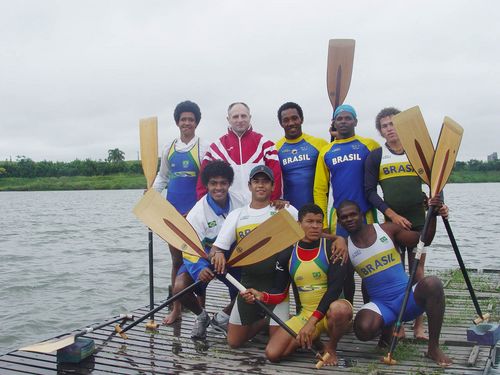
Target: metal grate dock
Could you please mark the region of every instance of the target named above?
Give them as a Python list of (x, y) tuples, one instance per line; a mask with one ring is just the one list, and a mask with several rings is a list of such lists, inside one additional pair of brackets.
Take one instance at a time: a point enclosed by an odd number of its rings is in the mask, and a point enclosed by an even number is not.
[[(487, 374), (495, 360), (495, 349), (484, 346), (478, 347), (478, 354), (472, 365), (467, 365), (474, 345), (466, 341), (466, 330), (471, 324), (470, 320), (474, 315), (474, 310), (460, 274), (456, 272), (441, 271), (440, 275), (446, 287), (447, 303), (446, 315), (441, 337), (445, 350), (455, 361), (452, 367), (442, 369), (424, 357), (426, 344), (408, 340), (402, 341), (396, 354), (398, 364), (390, 367), (380, 363), (380, 358), (387, 353), (376, 348), (376, 341), (360, 343), (351, 332), (340, 341), (339, 349), (340, 366), (314, 370), (315, 360), (309, 352), (299, 352), (281, 363), (273, 364), (265, 359), (264, 350), (268, 337), (260, 335), (242, 349), (234, 350), (228, 347), (223, 336), (209, 328), (206, 341), (194, 341), (189, 338), (194, 317), (191, 313), (185, 312), (181, 321), (170, 327), (162, 326), (156, 334), (145, 333), (143, 325), (139, 325), (128, 332), (129, 340), (124, 340), (113, 334), (113, 327), (109, 325), (85, 336), (94, 339), (96, 346), (96, 353), (77, 365), (56, 363), (56, 355), (14, 351), (0, 357), (0, 374), (128, 374), (232, 374), (238, 372), (257, 374), (309, 374), (313, 371), (321, 373), (395, 374)], [(490, 312), (494, 322), (499, 319), (500, 275), (499, 271), (470, 274), (484, 313)], [(208, 288), (207, 309), (211, 314), (228, 302), (228, 294), (223, 284), (215, 282)], [(144, 315), (148, 310), (146, 306), (133, 312), (135, 316)], [(156, 317), (156, 321), (161, 321), (167, 312), (162, 310)], [(361, 304), (361, 298), (357, 292), (355, 304), (358, 308)], [(412, 336), (411, 326), (406, 325), (407, 337)]]

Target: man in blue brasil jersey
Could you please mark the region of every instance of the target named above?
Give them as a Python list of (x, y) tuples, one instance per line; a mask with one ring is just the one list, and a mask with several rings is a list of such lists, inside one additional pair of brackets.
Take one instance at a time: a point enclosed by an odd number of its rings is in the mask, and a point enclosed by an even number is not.
[(286, 102), (278, 110), (278, 119), (285, 135), (276, 143), (283, 179), (283, 193), (284, 199), (288, 201), (295, 207), (299, 209), (304, 205), (314, 201), (313, 195), (314, 177), (319, 150), (327, 144), (325, 140), (311, 136), (302, 132), (302, 126), (304, 118), (302, 109), (298, 104), (291, 102)]
[[(391, 327), (395, 322), (401, 308), (409, 278), (404, 269), (399, 252), (395, 246), (394, 242), (412, 247), (419, 242), (420, 232), (407, 230), (396, 224), (389, 222), (382, 224), (366, 224), (361, 210), (358, 204), (352, 201), (346, 200), (338, 206), (338, 215), (339, 221), (349, 234), (348, 245), (349, 257), (353, 266), (362, 279), (370, 301), (361, 307), (356, 316), (354, 323), (354, 331), (359, 340), (368, 341), (381, 334), (379, 344), (386, 343), (390, 339)], [(433, 360), (439, 365), (443, 367), (449, 366), (452, 362), (439, 348), (439, 339), (445, 308), (445, 300), (442, 282), (435, 276), (426, 276), (412, 287), (402, 321), (411, 321), (426, 311), (428, 318), (429, 338), (426, 356)], [(425, 240), (427, 246), (431, 242), (435, 232), (436, 221), (434, 216)], [(439, 198), (433, 198), (429, 201), (431, 206), (441, 206), (439, 214), (447, 216), (447, 208), (441, 205)]]
[[(334, 124), (337, 131), (337, 138), (332, 142), (322, 148), (319, 155), (315, 172), (314, 189), (314, 203), (321, 207), (325, 214), (324, 225), (325, 230), (340, 236), (347, 237), (347, 232), (337, 221), (336, 209), (341, 202), (347, 199), (354, 201), (360, 206), (365, 222), (372, 223), (376, 217), (374, 209), (365, 197), (364, 188), (364, 162), (369, 153), (380, 145), (372, 139), (361, 137), (355, 134), (355, 128), (357, 124), (357, 115), (355, 109), (349, 105), (341, 105), (334, 112)], [(352, 303), (354, 294), (354, 279), (352, 274), (346, 278), (344, 289), (345, 298)], [(328, 194), (330, 185), (332, 190), (333, 204), (329, 224), (326, 219), (328, 211)]]

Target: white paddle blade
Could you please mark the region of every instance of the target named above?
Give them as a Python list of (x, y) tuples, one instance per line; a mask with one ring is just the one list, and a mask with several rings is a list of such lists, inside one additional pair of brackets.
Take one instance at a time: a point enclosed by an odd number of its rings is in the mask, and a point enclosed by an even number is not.
[(68, 336), (63, 338), (39, 343), (24, 347), (19, 349), (21, 351), (25, 351), (43, 353), (51, 353), (58, 350), (73, 344), (75, 341), (75, 336)]
[(431, 172), (434, 156), (434, 147), (421, 112), (417, 105), (396, 115), (392, 119), (392, 121), (409, 161), (420, 178), (428, 185), (430, 185), (431, 177)]
[(431, 198), (437, 195), (442, 191), (450, 176), (456, 160), (463, 134), (463, 128), (456, 122), (449, 117), (445, 117), (443, 123), (437, 145), (432, 167), (431, 186)]
[(147, 189), (150, 189), (154, 181), (157, 172), (158, 158), (158, 135), (157, 116), (140, 120), (140, 142), (141, 162), (143, 170), (147, 183)]
[(173, 247), (183, 252), (193, 255), (206, 258), (206, 254), (195, 230), (183, 216), (163, 197), (157, 191), (150, 189), (142, 198), (138, 203), (133, 210), (134, 214), (155, 233)]
[(355, 46), (355, 40), (351, 39), (331, 39), (329, 42), (327, 66), (327, 89), (329, 98), (331, 103), (334, 108), (337, 106), (342, 104), (348, 92), (352, 75)]
[(244, 266), (260, 262), (290, 246), (304, 237), (304, 232), (295, 219), (284, 209), (283, 209), (259, 225), (240, 241), (233, 251), (227, 265), (236, 266)]

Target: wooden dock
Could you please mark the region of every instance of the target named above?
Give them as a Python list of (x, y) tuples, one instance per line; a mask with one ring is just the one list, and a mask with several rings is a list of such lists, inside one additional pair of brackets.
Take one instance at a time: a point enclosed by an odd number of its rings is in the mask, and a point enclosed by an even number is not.
[[(149, 374), (232, 374), (238, 372), (257, 374), (309, 374), (316, 371), (320, 373), (389, 374), (488, 374), (496, 356), (495, 348), (475, 345), (466, 341), (466, 329), (472, 324), (471, 319), (474, 315), (474, 309), (460, 273), (456, 271), (440, 271), (440, 275), (446, 287), (447, 305), (441, 340), (445, 350), (454, 360), (454, 365), (443, 370), (424, 356), (426, 344), (408, 340), (401, 341), (396, 352), (397, 366), (388, 366), (380, 363), (380, 358), (387, 353), (376, 348), (376, 341), (359, 342), (351, 332), (341, 340), (338, 351), (340, 362), (339, 367), (326, 367), (320, 370), (314, 370), (315, 360), (308, 351), (300, 351), (281, 363), (273, 364), (266, 360), (264, 350), (268, 338), (261, 334), (241, 349), (235, 350), (228, 348), (224, 336), (208, 328), (207, 341), (193, 341), (190, 336), (194, 316), (186, 311), (181, 321), (170, 327), (161, 326), (156, 334), (146, 333), (142, 324), (129, 331), (129, 339), (125, 340), (113, 334), (113, 329), (111, 325), (85, 336), (95, 340), (96, 353), (77, 365), (56, 363), (56, 353), (48, 354), (14, 351), (0, 357), (0, 374)], [(500, 271), (471, 273), (471, 278), (484, 313), (489, 312), (494, 322), (498, 322), (500, 314)], [(227, 291), (221, 283), (215, 282), (208, 287), (207, 310), (212, 314), (229, 301)], [(141, 316), (149, 310), (145, 307), (132, 312), (136, 316)], [(355, 307), (361, 306), (358, 281)], [(163, 311), (155, 317), (159, 323), (167, 311)], [(411, 326), (406, 326), (407, 337), (412, 337)]]

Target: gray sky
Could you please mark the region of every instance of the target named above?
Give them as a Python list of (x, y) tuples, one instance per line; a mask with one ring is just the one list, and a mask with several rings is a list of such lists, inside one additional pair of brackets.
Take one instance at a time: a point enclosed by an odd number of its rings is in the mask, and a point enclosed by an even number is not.
[(0, 161), (20, 154), (38, 160), (105, 159), (110, 148), (120, 148), (128, 159), (136, 159), (139, 148), (138, 123), (140, 118), (156, 115), (159, 119), (160, 147), (178, 134), (172, 115), (175, 104), (186, 99), (197, 101), (203, 112), (197, 134), (212, 141), (226, 131), (226, 107), (233, 101), (245, 101), (251, 106), (254, 129), (276, 141), (283, 135), (276, 118), (277, 108), (286, 101), (295, 101), (303, 107), (305, 116), (304, 132), (327, 138), (331, 108), (326, 89), (326, 64), (328, 40), (332, 38), (352, 38), (357, 41), (351, 86), (346, 101), (358, 110), (358, 134), (381, 140), (374, 128), (374, 117), (383, 106), (395, 106), (402, 110), (419, 104), (435, 143), (444, 115), (450, 116), (465, 128), (458, 160), (485, 159), (487, 154), (499, 151), (500, 47), (500, 2), (496, 1), (302, 1), (240, 0), (180, 1), (38, 1), (0, 0)]

